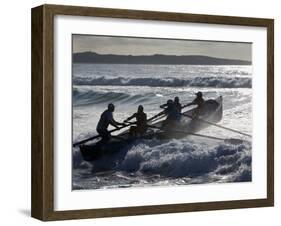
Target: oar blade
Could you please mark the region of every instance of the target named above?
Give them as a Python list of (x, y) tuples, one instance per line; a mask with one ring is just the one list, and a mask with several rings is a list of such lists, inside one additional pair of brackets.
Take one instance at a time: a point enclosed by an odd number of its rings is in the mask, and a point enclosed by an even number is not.
[(227, 139), (226, 139), (223, 141), (229, 144), (236, 145), (238, 145), (242, 144), (246, 141), (245, 140), (232, 138), (231, 138)]

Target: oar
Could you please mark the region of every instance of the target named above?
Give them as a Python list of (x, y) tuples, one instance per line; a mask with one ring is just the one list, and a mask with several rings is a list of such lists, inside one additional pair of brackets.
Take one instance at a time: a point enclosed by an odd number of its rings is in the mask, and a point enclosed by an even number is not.
[(182, 114), (182, 115), (188, 117), (192, 119), (198, 120), (204, 123), (209, 124), (215, 126), (219, 128), (225, 129), (233, 132), (238, 133), (245, 136), (252, 137), (252, 136), (246, 133), (240, 132), (240, 131), (225, 127), (211, 122), (207, 121), (203, 119), (197, 118), (195, 118), (187, 114), (183, 113)]
[[(98, 135), (93, 136), (78, 142), (74, 143), (73, 146), (74, 147), (78, 146), (79, 145), (83, 144), (91, 140), (96, 139), (102, 136), (98, 134)], [(109, 131), (109, 133), (110, 133), (120, 130), (129, 126), (133, 124), (136, 124), (134, 123), (129, 123), (123, 126)]]
[(152, 118), (147, 119), (147, 122), (153, 121), (155, 119), (163, 115), (164, 115), (165, 111), (161, 111), (160, 113), (156, 114), (157, 115), (150, 117)]
[[(211, 136), (203, 135), (190, 132), (180, 130), (174, 129), (169, 129), (169, 132), (180, 133), (188, 135), (191, 135), (203, 137), (217, 140), (221, 140), (225, 141), (224, 140), (223, 138), (219, 138)], [(156, 126), (148, 125), (148, 127), (156, 129), (162, 130), (164, 129)]]
[(167, 116), (164, 114), (160, 116), (156, 118), (155, 117), (152, 121), (151, 119), (151, 122), (154, 122)]
[[(236, 139), (231, 138), (231, 139), (218, 138), (218, 137), (211, 136), (200, 134), (189, 132), (184, 131), (180, 130), (170, 129), (169, 132), (180, 133), (188, 135), (196, 136), (210, 139), (223, 141), (226, 142), (233, 144), (240, 144), (245, 141), (244, 140)], [(148, 125), (148, 127), (156, 129), (162, 130), (164, 129), (156, 126)]]

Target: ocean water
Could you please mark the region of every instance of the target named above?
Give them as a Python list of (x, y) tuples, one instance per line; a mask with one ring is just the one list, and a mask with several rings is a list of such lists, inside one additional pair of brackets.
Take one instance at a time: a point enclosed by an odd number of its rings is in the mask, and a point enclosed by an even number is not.
[[(121, 122), (136, 111), (138, 105), (142, 104), (149, 118), (160, 112), (159, 105), (166, 103), (167, 99), (172, 99), (178, 95), (183, 104), (190, 102), (195, 98), (194, 93), (202, 90), (205, 99), (215, 98), (221, 95), (223, 99), (223, 117), (219, 124), (248, 134), (252, 134), (252, 67), (235, 65), (230, 66), (184, 65), (136, 65), (114, 64), (73, 64), (73, 143), (97, 134), (95, 129), (101, 113), (107, 108), (108, 103), (115, 103), (114, 119)], [(242, 182), (251, 181), (251, 169), (252, 155), (250, 138), (230, 131), (211, 126), (198, 133), (227, 139), (231, 138), (242, 139), (242, 143), (234, 144), (191, 136), (187, 136), (181, 139), (173, 139), (168, 142), (163, 142), (156, 139), (152, 140), (139, 140), (121, 150), (117, 154), (100, 159), (93, 162), (87, 162), (82, 159), (79, 148), (73, 148), (73, 164), (72, 181), (73, 189), (108, 189), (128, 187), (161, 186), (181, 185), (211, 183)]]

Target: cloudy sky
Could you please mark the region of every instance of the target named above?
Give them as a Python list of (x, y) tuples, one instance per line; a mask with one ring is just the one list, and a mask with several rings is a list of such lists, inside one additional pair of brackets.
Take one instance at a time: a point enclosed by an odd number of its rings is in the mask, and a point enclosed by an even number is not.
[(251, 44), (249, 43), (225, 42), (182, 40), (157, 39), (147, 38), (116, 37), (104, 36), (82, 35), (73, 35), (73, 53), (90, 51), (102, 54), (136, 55), (151, 55), (155, 54), (178, 55), (201, 55), (221, 58), (234, 59), (247, 60), (251, 61)]

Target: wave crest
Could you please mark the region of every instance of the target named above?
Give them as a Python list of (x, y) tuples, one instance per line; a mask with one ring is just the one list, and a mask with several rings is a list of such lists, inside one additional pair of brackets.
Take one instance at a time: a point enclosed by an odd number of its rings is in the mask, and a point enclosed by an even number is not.
[(133, 104), (131, 103), (135, 104), (139, 102), (142, 102), (152, 100), (150, 99), (156, 96), (156, 94), (155, 93), (151, 93), (137, 94), (133, 95), (128, 93), (120, 92), (112, 92), (114, 91), (105, 92), (89, 90), (85, 90), (77, 88), (73, 88), (73, 95), (74, 105), (77, 106), (82, 106), (96, 104), (102, 104), (106, 103), (110, 101), (111, 102), (122, 104), (128, 103)]
[(94, 78), (86, 77), (77, 77), (73, 79), (74, 85), (89, 85), (96, 86), (100, 85), (107, 86), (105, 85), (126, 86), (140, 86), (163, 87), (181, 87), (185, 86), (198, 87), (206, 87), (229, 88), (252, 88), (252, 79), (249, 77), (204, 77), (186, 78), (182, 79), (178, 78), (126, 78), (123, 77), (109, 78), (102, 76)]

